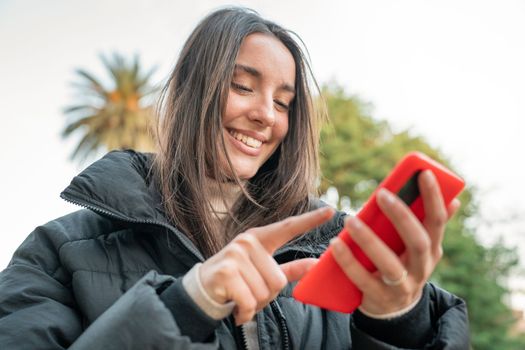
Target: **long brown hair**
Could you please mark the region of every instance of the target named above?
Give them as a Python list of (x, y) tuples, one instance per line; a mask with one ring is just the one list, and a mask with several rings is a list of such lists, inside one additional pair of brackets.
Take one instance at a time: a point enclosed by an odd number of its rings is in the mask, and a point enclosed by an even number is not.
[[(309, 197), (316, 194), (316, 182), (319, 174), (318, 153), (319, 122), (322, 116), (314, 110), (310, 86), (312, 82), (319, 93), (319, 88), (312, 76), (310, 68), (301, 48), (291, 35), (297, 36), (276, 24), (260, 17), (256, 12), (243, 8), (228, 8), (215, 11), (201, 21), (186, 41), (176, 65), (162, 92), (159, 107), (160, 124), (158, 128), (159, 148), (153, 168), (163, 200), (163, 205), (169, 220), (192, 240), (206, 257), (213, 255), (237, 234), (249, 228), (265, 225), (309, 210)], [(219, 155), (226, 153), (221, 116), (225, 106), (233, 75), (235, 62), (243, 39), (251, 33), (262, 33), (274, 36), (286, 46), (294, 58), (296, 70), (296, 94), (289, 111), (289, 127), (287, 135), (275, 152), (262, 166), (255, 175), (242, 186), (242, 194), (233, 206), (225, 222), (220, 226), (209, 201), (211, 194), (206, 178), (212, 177), (220, 184), (233, 179), (227, 179), (227, 173), (234, 173), (231, 161), (225, 154), (230, 168), (228, 172), (219, 167)], [(241, 181), (236, 177), (234, 181), (241, 187)], [(224, 194), (223, 186), (219, 187)]]

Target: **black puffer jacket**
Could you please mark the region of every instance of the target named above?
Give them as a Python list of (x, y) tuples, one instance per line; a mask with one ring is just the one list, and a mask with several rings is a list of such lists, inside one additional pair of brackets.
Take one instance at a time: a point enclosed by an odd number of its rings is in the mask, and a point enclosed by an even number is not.
[[(158, 194), (147, 178), (149, 159), (147, 155), (130, 152), (113, 152), (91, 166), (74, 179), (61, 196), (65, 199), (86, 208), (40, 226), (20, 246), (9, 265), (0, 275), (0, 344), (2, 349), (174, 349), (232, 349), (238, 345), (238, 328), (234, 328), (231, 317), (219, 322), (213, 334), (203, 343), (192, 342), (178, 322), (192, 315), (173, 316), (158, 294), (173, 282), (177, 282), (196, 263), (203, 260), (202, 255), (184, 235), (168, 223), (162, 213)], [(395, 349), (359, 330), (352, 320), (352, 316), (323, 310), (296, 302), (290, 295), (293, 286), (288, 286), (275, 301), (257, 314), (259, 343), (262, 349), (277, 349), (283, 346), (295, 349)], [(468, 329), (465, 305), (462, 301), (429, 284), (425, 289), (433, 325), (433, 337), (426, 348), (468, 349)], [(329, 241), (342, 227), (342, 214), (338, 214), (331, 222), (309, 235), (308, 244), (301, 240), (280, 249), (275, 255), (276, 261), (281, 262), (304, 256), (320, 255)]]

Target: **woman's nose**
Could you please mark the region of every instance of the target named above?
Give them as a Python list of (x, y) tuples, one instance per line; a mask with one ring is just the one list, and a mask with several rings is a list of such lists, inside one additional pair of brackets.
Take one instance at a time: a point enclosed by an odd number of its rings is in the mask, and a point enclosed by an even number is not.
[(249, 114), (249, 119), (258, 123), (262, 125), (272, 127), (275, 122), (275, 110), (273, 104), (273, 98), (261, 97), (253, 106)]

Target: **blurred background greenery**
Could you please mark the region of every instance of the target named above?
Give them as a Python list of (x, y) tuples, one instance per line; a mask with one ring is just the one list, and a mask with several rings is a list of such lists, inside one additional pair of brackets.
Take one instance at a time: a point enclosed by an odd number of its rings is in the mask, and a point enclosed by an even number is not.
[[(421, 151), (450, 167), (447, 155), (418, 135), (414, 135), (408, 130), (393, 132), (388, 122), (374, 118), (372, 104), (348, 93), (335, 82), (322, 87), (322, 96), (318, 102), (326, 104), (331, 121), (322, 129), (321, 164), (323, 175), (319, 189), (332, 204), (351, 212), (357, 211), (379, 183), (399, 159), (409, 151)], [(513, 313), (507, 302), (510, 291), (506, 282), (512, 273), (516, 272), (519, 263), (517, 251), (497, 242), (489, 246), (480, 244), (476, 238), (476, 227), (468, 220), (477, 214), (478, 206), (475, 188), (469, 187), (461, 194), (462, 208), (448, 224), (444, 242), (444, 256), (432, 278), (435, 283), (463, 298), (468, 303), (472, 345), (475, 350), (496, 349), (525, 349), (525, 336), (519, 329), (520, 315)], [(155, 122), (154, 104), (156, 91), (150, 75), (155, 69), (142, 67), (138, 56), (128, 59), (117, 53), (107, 56), (100, 56), (110, 78), (101, 79), (83, 69), (77, 69), (74, 87), (79, 94), (64, 111), (67, 117), (62, 136), (66, 138), (75, 135), (79, 141), (71, 154), (74, 161), (84, 162), (103, 151), (122, 148), (152, 151), (154, 142), (151, 130)], [(101, 81), (109, 82), (105, 86)]]

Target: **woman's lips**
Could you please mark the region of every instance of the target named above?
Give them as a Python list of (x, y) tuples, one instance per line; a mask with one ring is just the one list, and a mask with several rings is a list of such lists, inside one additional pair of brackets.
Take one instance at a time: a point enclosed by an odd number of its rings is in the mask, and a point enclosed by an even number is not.
[(230, 132), (226, 129), (227, 138), (233, 145), (236, 149), (245, 154), (254, 157), (259, 156), (264, 143), (258, 148), (254, 148), (247, 145), (233, 137)]
[(242, 142), (248, 146), (254, 148), (260, 148), (263, 142), (260, 138), (255, 138), (249, 135), (253, 135), (253, 133), (249, 132), (242, 131), (242, 132), (232, 129), (228, 130), (232, 136), (236, 139)]

